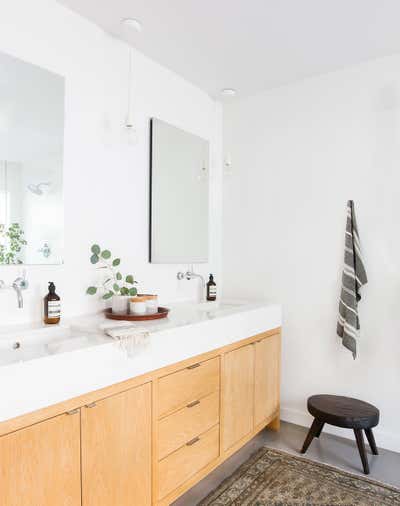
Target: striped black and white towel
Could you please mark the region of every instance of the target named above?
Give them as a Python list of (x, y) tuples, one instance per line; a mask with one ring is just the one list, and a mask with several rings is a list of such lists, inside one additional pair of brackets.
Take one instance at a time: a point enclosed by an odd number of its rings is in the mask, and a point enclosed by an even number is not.
[(342, 279), (342, 286), (339, 304), (339, 313), (337, 325), (337, 335), (342, 338), (342, 344), (352, 352), (354, 360), (356, 358), (357, 350), (357, 340), (359, 333), (360, 326), (358, 312), (358, 303), (361, 299), (360, 288), (368, 282), (366, 273), (361, 254), (360, 243), (353, 201), (349, 200), (347, 204), (347, 218), (345, 240), (345, 244), (344, 265)]

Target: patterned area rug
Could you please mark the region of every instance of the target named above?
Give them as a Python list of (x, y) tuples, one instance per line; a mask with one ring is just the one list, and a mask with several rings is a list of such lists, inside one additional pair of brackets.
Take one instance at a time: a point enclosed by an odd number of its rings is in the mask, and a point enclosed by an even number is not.
[(369, 479), (354, 475), (323, 464), (315, 463), (310, 460), (267, 448), (261, 448), (205, 499), (199, 503), (199, 506), (308, 506), (387, 506), (400, 505), (400, 490), (394, 488)]

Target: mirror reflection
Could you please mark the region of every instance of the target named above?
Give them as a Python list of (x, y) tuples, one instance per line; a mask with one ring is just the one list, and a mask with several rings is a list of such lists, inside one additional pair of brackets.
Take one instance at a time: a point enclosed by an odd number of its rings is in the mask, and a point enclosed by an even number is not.
[(0, 53), (0, 264), (62, 264), (63, 240), (62, 166), (63, 160), (64, 112), (64, 78), (33, 65)]

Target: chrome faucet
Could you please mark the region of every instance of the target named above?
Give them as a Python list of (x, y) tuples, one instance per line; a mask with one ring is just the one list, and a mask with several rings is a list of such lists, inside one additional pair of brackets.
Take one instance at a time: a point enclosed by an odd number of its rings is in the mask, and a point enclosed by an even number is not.
[(187, 271), (186, 273), (180, 272), (178, 272), (177, 277), (178, 280), (182, 280), (185, 279), (189, 280), (197, 278), (201, 280), (201, 285), (204, 289), (205, 287), (205, 281), (203, 276), (192, 271)]
[(189, 281), (192, 279), (199, 279), (201, 282), (201, 295), (200, 300), (202, 300), (204, 295), (204, 289), (206, 285), (204, 277), (200, 274), (195, 273), (193, 270), (193, 266), (191, 266), (191, 267), (186, 273), (180, 272), (177, 273), (177, 280), (181, 280), (185, 279)]
[(25, 273), (24, 273), (23, 277), (17, 277), (14, 281), (12, 285), (12, 288), (16, 291), (18, 304), (18, 308), (23, 308), (23, 300), (22, 291), (27, 289), (29, 285), (28, 281), (26, 280)]
[(12, 284), (11, 286), (7, 286), (2, 279), (1, 281), (0, 279), (0, 290), (3, 289), (7, 289), (9, 288), (14, 289), (17, 295), (18, 308), (23, 308), (23, 300), (22, 291), (27, 289), (29, 285), (29, 284), (26, 278), (26, 273), (27, 272), (23, 271), (23, 275), (16, 278)]

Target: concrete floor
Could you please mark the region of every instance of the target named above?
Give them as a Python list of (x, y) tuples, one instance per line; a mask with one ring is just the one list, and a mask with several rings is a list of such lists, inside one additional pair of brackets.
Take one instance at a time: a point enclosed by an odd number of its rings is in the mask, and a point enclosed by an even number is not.
[[(194, 506), (220, 484), (225, 478), (229, 476), (261, 446), (267, 446), (298, 455), (308, 429), (293, 424), (282, 422), (280, 432), (273, 432), (265, 429), (240, 450), (189, 491), (174, 502), (172, 506)], [(334, 466), (349, 472), (363, 476), (361, 463), (355, 441), (328, 434), (322, 433), (319, 439), (314, 439), (306, 454), (307, 458)], [(368, 457), (371, 471), (368, 477), (400, 488), (400, 454), (386, 450), (379, 450), (380, 455), (374, 457), (369, 450)]]

